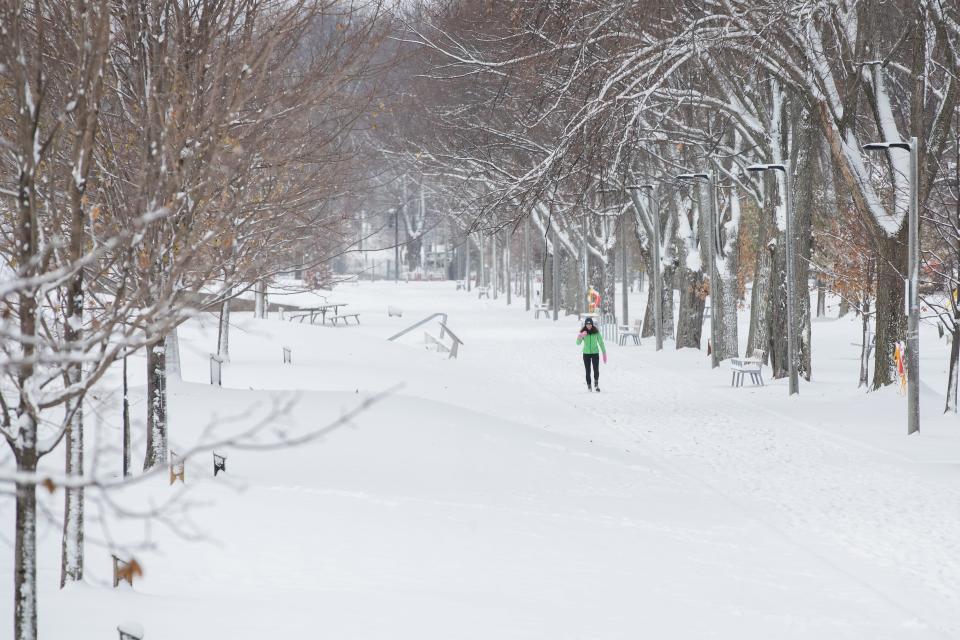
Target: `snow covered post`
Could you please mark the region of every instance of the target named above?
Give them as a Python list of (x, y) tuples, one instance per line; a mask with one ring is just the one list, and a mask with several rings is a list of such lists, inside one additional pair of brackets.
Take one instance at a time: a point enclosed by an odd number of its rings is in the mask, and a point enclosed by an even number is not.
[(210, 384), (220, 387), (221, 385), (221, 370), (222, 360), (215, 354), (210, 354)]

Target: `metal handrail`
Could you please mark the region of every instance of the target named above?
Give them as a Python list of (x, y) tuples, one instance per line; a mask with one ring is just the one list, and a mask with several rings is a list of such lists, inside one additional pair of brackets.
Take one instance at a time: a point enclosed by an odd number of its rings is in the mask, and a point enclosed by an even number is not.
[(435, 318), (442, 317), (441, 326), (447, 321), (447, 313), (435, 313), (394, 335), (388, 338), (388, 341), (392, 341), (425, 324)]
[(440, 321), (439, 323), (442, 329), (441, 334), (441, 340), (443, 337), (443, 331), (447, 332), (453, 340), (452, 346), (450, 352), (450, 358), (457, 358), (458, 346), (464, 344), (447, 326), (444, 321)]
[(389, 338), (388, 341), (392, 341), (420, 327), (436, 318), (443, 318), (437, 322), (441, 325), (440, 339), (444, 338), (448, 333), (452, 340), (449, 358), (456, 358), (458, 353), (459, 346), (464, 344), (462, 340), (446, 325), (448, 317), (446, 313), (435, 313), (409, 327)]

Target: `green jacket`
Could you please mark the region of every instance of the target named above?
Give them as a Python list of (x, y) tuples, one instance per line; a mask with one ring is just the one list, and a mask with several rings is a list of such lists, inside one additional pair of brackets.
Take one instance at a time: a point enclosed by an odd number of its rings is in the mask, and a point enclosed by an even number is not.
[(585, 354), (596, 354), (600, 352), (606, 353), (605, 345), (601, 334), (598, 330), (596, 333), (589, 333), (584, 337), (578, 337), (576, 342), (578, 345), (583, 344), (582, 352)]

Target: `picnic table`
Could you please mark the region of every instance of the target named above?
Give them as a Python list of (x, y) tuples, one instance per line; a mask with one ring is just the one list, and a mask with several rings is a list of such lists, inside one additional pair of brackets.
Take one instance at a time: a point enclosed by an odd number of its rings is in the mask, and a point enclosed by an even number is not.
[(342, 307), (348, 306), (348, 303), (328, 303), (312, 307), (302, 307), (298, 309), (298, 313), (291, 314), (289, 318), (291, 322), (295, 319), (299, 319), (301, 323), (308, 316), (311, 324), (314, 324), (317, 315), (321, 315), (321, 324), (326, 323), (326, 314), (332, 310), (334, 316), (339, 315), (338, 310)]

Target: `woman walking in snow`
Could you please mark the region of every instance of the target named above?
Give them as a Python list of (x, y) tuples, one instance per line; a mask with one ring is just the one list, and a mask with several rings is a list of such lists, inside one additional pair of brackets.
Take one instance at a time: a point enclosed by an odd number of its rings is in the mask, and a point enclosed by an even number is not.
[[(601, 353), (605, 365), (607, 361), (607, 355), (602, 335), (594, 325), (591, 317), (587, 317), (577, 337), (577, 345), (583, 344), (582, 350), (588, 391), (594, 389), (599, 393), (599, 362)], [(593, 380), (591, 388), (591, 365), (593, 369)]]

